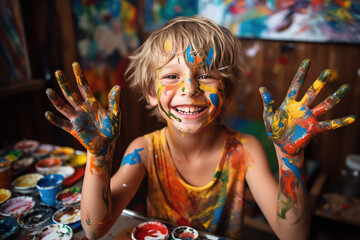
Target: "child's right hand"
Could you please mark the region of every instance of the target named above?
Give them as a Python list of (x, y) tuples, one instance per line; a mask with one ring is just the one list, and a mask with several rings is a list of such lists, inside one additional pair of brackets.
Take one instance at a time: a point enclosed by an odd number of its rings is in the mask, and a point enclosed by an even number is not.
[(63, 119), (48, 111), (44, 114), (50, 122), (68, 132), (80, 141), (81, 144), (90, 152), (95, 155), (104, 155), (111, 144), (115, 142), (120, 133), (120, 127), (121, 113), (119, 107), (120, 87), (117, 85), (113, 87), (108, 96), (109, 103), (108, 110), (102, 107), (98, 100), (92, 94), (79, 63), (76, 62), (72, 64), (73, 70), (81, 96), (74, 90), (61, 71), (56, 71), (55, 76), (65, 97), (70, 104), (65, 103), (57, 94), (55, 91), (49, 88), (46, 92), (50, 100), (57, 110), (65, 116), (68, 120)]

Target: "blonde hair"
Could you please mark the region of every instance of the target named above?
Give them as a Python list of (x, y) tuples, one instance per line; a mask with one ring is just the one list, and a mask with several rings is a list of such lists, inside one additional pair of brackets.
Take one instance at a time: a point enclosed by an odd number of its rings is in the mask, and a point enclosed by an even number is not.
[[(217, 24), (211, 20), (200, 16), (193, 16), (191, 17), (178, 17), (171, 20), (158, 30), (153, 32), (140, 48), (136, 50), (133, 56), (129, 56), (131, 61), (127, 70), (128, 79), (130, 86), (141, 93), (141, 99), (147, 99), (147, 95), (156, 96), (155, 86), (156, 74), (157, 70), (171, 61), (174, 57), (180, 53), (185, 53), (190, 43), (191, 48), (195, 53), (205, 55), (213, 47), (213, 60), (209, 69), (217, 71), (223, 79), (225, 88), (225, 97), (231, 97), (242, 81), (243, 75), (243, 65), (240, 52), (241, 48), (240, 42), (228, 29)], [(167, 40), (171, 42), (171, 48), (163, 47)]]

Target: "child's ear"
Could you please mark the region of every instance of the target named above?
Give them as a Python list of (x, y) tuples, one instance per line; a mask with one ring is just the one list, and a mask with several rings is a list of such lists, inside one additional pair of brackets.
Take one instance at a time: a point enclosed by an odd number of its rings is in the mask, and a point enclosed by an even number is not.
[(154, 107), (158, 105), (157, 97), (155, 96), (148, 95), (147, 97), (148, 101), (149, 104)]

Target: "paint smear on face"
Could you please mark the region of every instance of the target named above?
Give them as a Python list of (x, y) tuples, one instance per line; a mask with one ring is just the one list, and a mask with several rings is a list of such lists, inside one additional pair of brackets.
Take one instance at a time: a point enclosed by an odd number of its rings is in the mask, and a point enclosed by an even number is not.
[(139, 153), (141, 151), (145, 149), (143, 148), (139, 148), (141, 149), (136, 149), (131, 153), (127, 154), (123, 159), (123, 161), (121, 165), (122, 166), (127, 165), (125, 164), (134, 165), (138, 163), (139, 165), (141, 162), (141, 157)]

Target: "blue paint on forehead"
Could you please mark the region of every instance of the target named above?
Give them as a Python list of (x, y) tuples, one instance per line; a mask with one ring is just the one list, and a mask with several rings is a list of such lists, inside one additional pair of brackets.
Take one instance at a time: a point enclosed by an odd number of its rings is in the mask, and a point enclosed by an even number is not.
[(208, 53), (206, 60), (206, 63), (209, 67), (211, 65), (213, 58), (214, 51), (213, 47), (211, 47)]

